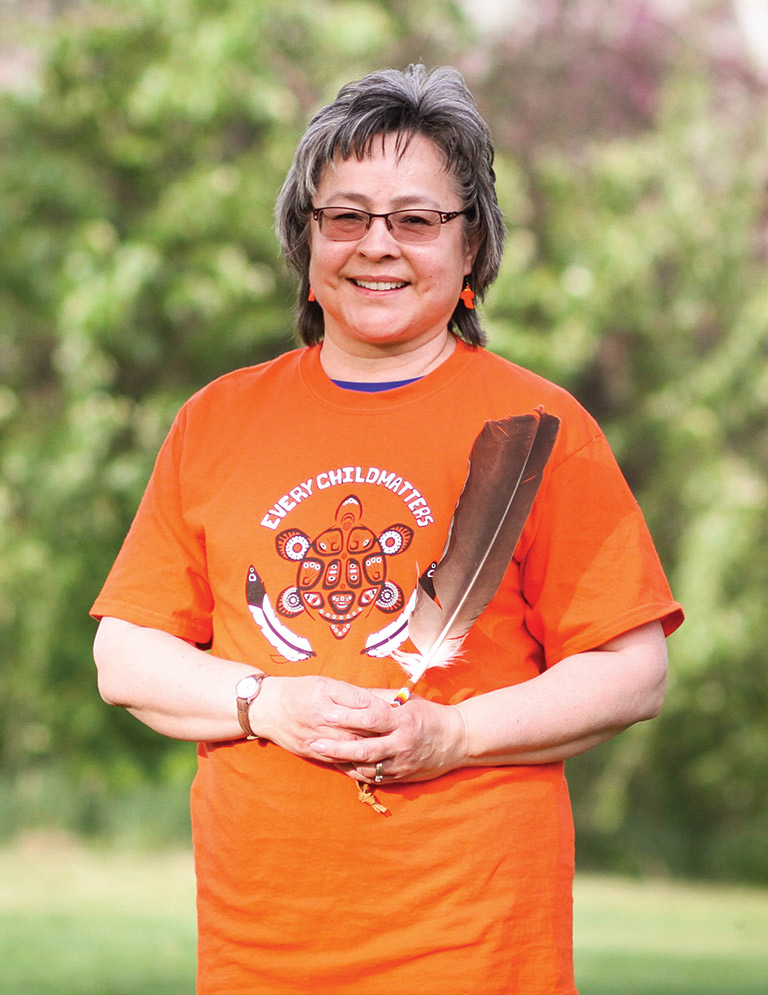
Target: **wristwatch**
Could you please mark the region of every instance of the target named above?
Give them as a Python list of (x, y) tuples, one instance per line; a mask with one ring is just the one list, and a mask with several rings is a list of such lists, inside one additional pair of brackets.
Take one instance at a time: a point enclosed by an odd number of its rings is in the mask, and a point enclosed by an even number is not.
[(235, 687), (238, 720), (247, 738), (251, 740), (258, 738), (254, 733), (249, 722), (249, 709), (250, 705), (260, 693), (263, 681), (268, 674), (256, 673), (244, 677), (239, 680)]

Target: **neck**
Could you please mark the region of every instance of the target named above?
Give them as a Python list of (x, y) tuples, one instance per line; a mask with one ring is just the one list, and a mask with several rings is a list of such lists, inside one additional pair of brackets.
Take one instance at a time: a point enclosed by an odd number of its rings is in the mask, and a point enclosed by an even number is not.
[(445, 334), (406, 351), (389, 352), (378, 350), (370, 354), (352, 354), (341, 348), (331, 339), (325, 338), (321, 347), (320, 361), (325, 372), (331, 379), (352, 382), (365, 382), (369, 383), (413, 379), (424, 376), (442, 364), (453, 353), (456, 343), (454, 336), (446, 330)]

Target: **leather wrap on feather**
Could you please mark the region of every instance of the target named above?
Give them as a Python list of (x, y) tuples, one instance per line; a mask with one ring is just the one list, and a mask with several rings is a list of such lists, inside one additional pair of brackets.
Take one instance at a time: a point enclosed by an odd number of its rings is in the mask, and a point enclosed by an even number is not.
[(408, 623), (409, 637), (419, 653), (408, 653), (397, 650), (392, 654), (409, 675), (411, 685), (415, 684), (428, 668), (449, 665), (457, 656), (467, 632), (494, 596), (509, 565), (536, 496), (559, 429), (559, 419), (538, 409), (531, 413), (485, 423), (471, 450), (467, 479), (455, 509), (443, 554), (433, 572), (420, 578), (413, 610)]

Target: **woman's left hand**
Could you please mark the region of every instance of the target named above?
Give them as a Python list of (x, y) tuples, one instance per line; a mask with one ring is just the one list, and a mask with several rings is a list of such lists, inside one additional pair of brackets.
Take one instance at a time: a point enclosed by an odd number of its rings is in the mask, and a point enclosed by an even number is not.
[[(655, 621), (636, 627), (595, 649), (568, 656), (533, 679), (471, 697), (455, 706), (439, 705), (414, 696), (402, 707), (391, 707), (395, 692), (379, 691), (360, 709), (339, 708), (322, 717), (322, 724), (360, 738), (334, 742), (321, 734), (310, 746), (324, 759), (341, 764), (351, 777), (369, 783), (429, 780), (457, 767), (555, 763), (573, 756), (608, 740), (634, 723), (655, 717), (663, 701), (667, 667), (666, 647), (661, 623)], [(376, 780), (380, 763), (380, 781)]]
[(395, 691), (376, 691), (382, 706), (376, 705), (362, 714), (358, 711), (339, 709), (332, 715), (324, 716), (325, 722), (364, 738), (348, 740), (318, 740), (310, 746), (318, 754), (342, 767), (348, 775), (356, 780), (372, 784), (429, 780), (460, 766), (465, 762), (465, 725), (460, 711), (453, 706), (442, 705), (414, 696), (403, 706), (391, 706)]

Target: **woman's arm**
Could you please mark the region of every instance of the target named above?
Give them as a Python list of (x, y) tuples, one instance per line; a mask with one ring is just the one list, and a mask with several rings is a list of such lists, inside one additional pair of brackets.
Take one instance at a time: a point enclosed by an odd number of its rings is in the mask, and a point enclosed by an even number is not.
[(215, 657), (164, 631), (140, 626), (120, 619), (107, 617), (100, 622), (94, 645), (94, 659), (97, 667), (99, 692), (106, 703), (125, 708), (141, 721), (163, 735), (184, 740), (215, 740), (232, 739), (244, 736), (237, 719), (234, 687), (240, 678), (256, 671), (239, 662)]
[[(461, 766), (545, 763), (568, 758), (608, 739), (629, 726), (657, 714), (663, 702), (667, 657), (660, 623), (649, 623), (606, 643), (597, 650), (568, 657), (535, 679), (469, 699), (456, 706), (443, 706), (415, 697), (401, 708), (392, 708), (382, 697), (362, 688), (321, 677), (269, 677), (249, 711), (253, 731), (301, 756), (332, 763), (346, 763), (351, 777), (373, 782), (376, 764), (381, 761), (387, 780), (425, 780)], [(167, 633), (107, 617), (100, 624), (94, 648), (101, 695), (108, 703), (124, 707), (155, 731), (179, 739), (214, 741), (244, 737), (236, 716), (235, 683), (255, 668), (206, 653)]]
[[(635, 723), (656, 716), (662, 705), (666, 683), (667, 655), (661, 624), (655, 621), (621, 635), (597, 649), (566, 658), (532, 680), (471, 698), (455, 706), (442, 706), (414, 697), (401, 708), (393, 708), (381, 723), (370, 711), (357, 716), (372, 720), (365, 730), (368, 737), (355, 742), (314, 742), (311, 748), (327, 759), (349, 764), (350, 776), (373, 782), (376, 762), (381, 762), (385, 780), (424, 780), (461, 766), (545, 763), (566, 759), (605, 741)], [(325, 719), (353, 729), (354, 717), (341, 710)]]
[[(153, 730), (173, 738), (195, 741), (218, 741), (245, 737), (237, 718), (235, 686), (241, 677), (258, 672), (258, 668), (215, 656), (161, 630), (139, 626), (120, 619), (107, 617), (100, 622), (94, 646), (100, 695), (107, 703), (123, 707)], [(308, 746), (320, 736), (329, 740), (353, 737), (356, 733), (326, 723), (322, 716), (343, 707), (355, 722), (359, 711), (371, 708), (379, 715), (389, 707), (367, 690), (323, 677), (270, 677), (262, 683), (261, 691), (250, 707), (249, 716), (253, 731), (298, 754), (317, 760), (325, 760)]]
[(667, 660), (666, 644), (660, 623), (655, 622), (640, 627), (613, 639), (596, 650), (575, 655), (561, 661), (534, 680), (484, 696), (490, 700), (470, 699), (457, 706), (466, 728), (466, 750), (472, 764), (495, 763), (543, 763), (566, 759), (609, 739), (635, 723), (655, 717), (661, 709), (666, 688)]

